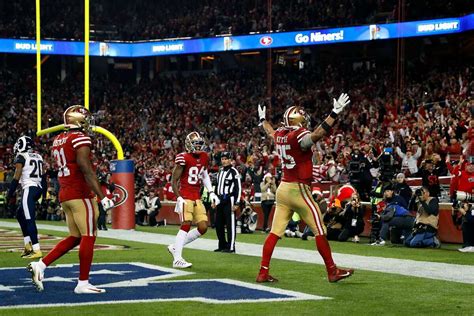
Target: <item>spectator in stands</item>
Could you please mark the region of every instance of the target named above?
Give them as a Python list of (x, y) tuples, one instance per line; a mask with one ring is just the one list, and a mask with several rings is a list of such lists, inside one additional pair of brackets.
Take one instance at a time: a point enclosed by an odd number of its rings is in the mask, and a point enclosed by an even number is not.
[[(421, 155), (422, 151), (420, 146), (415, 146), (416, 150), (414, 153), (410, 150), (408, 150), (405, 154), (397, 145), (396, 150), (397, 154), (402, 160), (401, 164), (402, 166), (402, 172), (405, 172), (409, 174), (407, 175), (414, 176), (418, 171), (418, 159)], [(416, 141), (415, 144), (413, 145), (416, 145)]]
[(270, 173), (266, 173), (260, 185), (260, 187), (262, 194), (262, 198), (261, 205), (263, 212), (264, 216), (263, 231), (265, 232), (269, 232), (268, 222), (271, 211), (275, 202), (275, 197), (277, 188), (276, 184), (276, 180), (274, 176)]
[(441, 188), (440, 187), (439, 176), (434, 168), (434, 164), (432, 160), (430, 159), (424, 161), (422, 165), (423, 165), (421, 170), (419, 172), (420, 177), (421, 175), (422, 181), (422, 185), (427, 188), (428, 188), (431, 197), (439, 197), (440, 195)]
[(396, 177), (396, 181), (394, 185), (394, 188), (395, 194), (403, 198), (405, 201), (407, 207), (411, 199), (413, 193), (411, 188), (410, 187), (406, 182), (405, 175), (402, 173), (398, 173)]

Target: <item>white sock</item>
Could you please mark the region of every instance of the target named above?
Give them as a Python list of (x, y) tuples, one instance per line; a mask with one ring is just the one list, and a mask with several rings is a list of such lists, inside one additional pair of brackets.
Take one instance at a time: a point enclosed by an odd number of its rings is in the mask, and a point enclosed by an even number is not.
[(38, 262), (38, 265), (40, 269), (44, 271), (46, 268), (47, 267), (42, 260), (41, 258)]
[(39, 251), (40, 250), (40, 246), (38, 242), (37, 244), (32, 245), (33, 250), (35, 251)]
[(78, 280), (78, 286), (84, 286), (88, 284), (90, 282), (87, 280)]
[(29, 245), (30, 242), (31, 244), (31, 240), (30, 236), (26, 236), (25, 238), (24, 236), (24, 244), (25, 246)]
[(176, 240), (174, 245), (175, 249), (175, 259), (179, 259), (182, 258), (182, 252), (188, 232), (185, 231), (180, 229), (176, 236)]
[(192, 242), (201, 236), (201, 234), (196, 227), (190, 231), (188, 233), (185, 240), (184, 245), (186, 245)]

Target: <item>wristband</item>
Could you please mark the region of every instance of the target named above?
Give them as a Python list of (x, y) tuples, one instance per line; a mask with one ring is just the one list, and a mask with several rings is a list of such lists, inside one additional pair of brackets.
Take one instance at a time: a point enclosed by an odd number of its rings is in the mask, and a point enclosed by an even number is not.
[(329, 115), (331, 118), (335, 119), (339, 116), (338, 115), (336, 112), (332, 111), (331, 112)]
[(321, 124), (321, 126), (325, 131), (327, 133), (330, 131), (331, 127), (330, 125), (325, 122), (327, 121), (323, 121)]
[(264, 118), (260, 118), (259, 122), (262, 123), (263, 123), (263, 121), (267, 120)]

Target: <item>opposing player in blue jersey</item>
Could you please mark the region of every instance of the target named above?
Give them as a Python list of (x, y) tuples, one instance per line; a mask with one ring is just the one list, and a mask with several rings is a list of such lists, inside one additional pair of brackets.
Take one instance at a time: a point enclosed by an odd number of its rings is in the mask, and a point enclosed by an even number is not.
[(21, 257), (28, 259), (34, 259), (42, 257), (35, 220), (36, 212), (36, 203), (44, 192), (46, 192), (46, 179), (43, 173), (43, 159), (40, 154), (33, 151), (33, 140), (27, 136), (21, 136), (14, 145), (15, 162), (15, 173), (8, 192), (9, 202), (14, 195), (19, 182), (21, 184), (23, 191), (17, 212), (17, 219), (20, 225), (24, 238), (24, 243), (25, 247)]

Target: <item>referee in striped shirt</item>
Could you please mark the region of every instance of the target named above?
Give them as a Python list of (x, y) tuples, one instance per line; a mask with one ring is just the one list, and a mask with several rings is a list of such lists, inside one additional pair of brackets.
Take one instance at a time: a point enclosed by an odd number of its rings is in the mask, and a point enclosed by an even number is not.
[[(217, 206), (216, 219), (216, 231), (219, 242), (216, 252), (222, 252), (235, 253), (236, 225), (235, 213), (239, 206), (241, 194), (241, 175), (231, 164), (231, 154), (228, 152), (221, 152), (221, 160), (222, 166), (217, 176), (217, 194), (220, 200), (220, 204)], [(227, 227), (227, 240), (226, 237), (225, 230)]]

